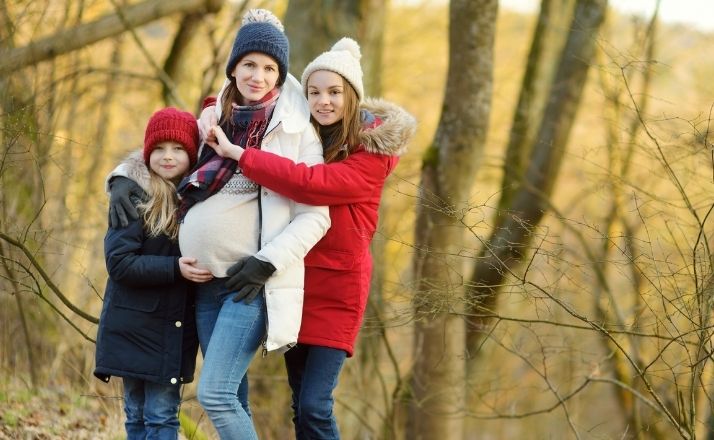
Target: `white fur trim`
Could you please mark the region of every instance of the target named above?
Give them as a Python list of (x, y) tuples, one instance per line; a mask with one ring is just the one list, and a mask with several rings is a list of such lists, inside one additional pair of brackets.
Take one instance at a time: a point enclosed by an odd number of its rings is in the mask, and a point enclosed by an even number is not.
[(382, 99), (367, 98), (361, 108), (367, 110), (382, 120), (380, 125), (372, 129), (361, 130), (359, 137), (361, 142), (370, 153), (400, 156), (406, 152), (408, 144), (413, 137), (416, 131), (416, 119), (409, 113), (399, 106)]
[(143, 149), (140, 149), (131, 153), (116, 167), (111, 171), (105, 180), (105, 190), (109, 195), (109, 186), (108, 184), (111, 178), (119, 176), (129, 178), (138, 184), (145, 192), (150, 193), (150, 177), (148, 169), (143, 158)]

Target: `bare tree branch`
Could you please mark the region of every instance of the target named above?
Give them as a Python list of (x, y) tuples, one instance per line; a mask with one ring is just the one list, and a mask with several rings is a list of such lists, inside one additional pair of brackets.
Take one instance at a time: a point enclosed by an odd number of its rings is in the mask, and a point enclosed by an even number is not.
[(55, 293), (65, 306), (66, 306), (75, 313), (91, 323), (98, 324), (99, 320), (95, 317), (90, 315), (77, 307), (68, 299), (54, 283), (49, 275), (45, 271), (41, 264), (36, 259), (30, 250), (25, 245), (2, 232), (0, 232), (0, 238), (21, 251), (30, 262), (32, 266), (40, 275), (49, 288)]
[(217, 11), (222, 2), (218, 0), (146, 0), (140, 3), (129, 6), (122, 10), (122, 14), (116, 13), (108, 14), (94, 21), (64, 30), (24, 46), (0, 52), (0, 76), (78, 49), (124, 32), (127, 26), (135, 28), (155, 20), (178, 12), (189, 13), (204, 10), (212, 12)]

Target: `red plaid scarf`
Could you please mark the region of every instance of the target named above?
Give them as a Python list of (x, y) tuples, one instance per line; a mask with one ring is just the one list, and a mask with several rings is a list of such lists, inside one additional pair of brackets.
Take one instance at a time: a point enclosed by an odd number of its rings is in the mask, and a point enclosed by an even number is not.
[[(187, 212), (192, 206), (218, 192), (232, 178), (235, 173), (240, 171), (235, 160), (219, 156), (212, 147), (204, 145), (198, 162), (191, 173), (182, 180), (177, 189), (180, 200), (180, 205), (177, 211), (178, 221), (182, 222)], [(259, 148), (280, 94), (280, 88), (274, 88), (255, 104), (241, 106), (233, 104), (231, 118), (222, 124), (221, 127), (234, 144), (247, 148)]]

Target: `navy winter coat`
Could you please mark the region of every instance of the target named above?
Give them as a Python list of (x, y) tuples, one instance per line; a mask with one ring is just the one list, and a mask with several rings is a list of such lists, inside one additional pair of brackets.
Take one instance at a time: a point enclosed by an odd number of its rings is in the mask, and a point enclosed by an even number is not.
[(130, 223), (128, 227), (120, 229), (109, 228), (104, 241), (106, 266), (109, 273), (96, 341), (96, 367), (93, 375), (107, 382), (111, 375), (136, 378), (163, 384), (178, 384), (192, 382), (198, 347), (198, 341), (195, 322), (195, 298), (192, 285), (181, 276), (178, 263), (180, 254), (178, 243), (165, 236), (151, 237), (144, 231), (141, 219)]

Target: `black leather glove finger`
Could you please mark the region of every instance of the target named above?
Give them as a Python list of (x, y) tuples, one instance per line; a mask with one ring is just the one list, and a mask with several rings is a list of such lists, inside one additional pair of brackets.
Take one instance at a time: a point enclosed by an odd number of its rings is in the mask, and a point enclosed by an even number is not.
[(247, 304), (249, 304), (257, 297), (261, 290), (262, 286), (256, 285), (249, 285), (238, 292), (233, 298), (233, 302), (238, 302), (242, 300)]
[(251, 285), (256, 285), (261, 288), (267, 281), (276, 269), (271, 263), (262, 261), (252, 256), (238, 262), (227, 271), (229, 278), (226, 283), (226, 287), (232, 290), (241, 290), (245, 287)]
[(122, 209), (116, 209), (117, 204), (112, 204), (110, 199), (109, 215), (110, 213), (110, 227), (115, 229), (119, 229), (124, 228), (128, 226), (128, 220), (125, 211)]
[[(122, 222), (114, 208), (110, 205), (109, 210), (109, 224), (111, 228), (117, 229), (121, 226)], [(124, 228), (126, 225), (123, 226)]]
[(138, 211), (134, 203), (139, 201), (133, 197), (132, 193), (129, 198), (122, 198), (117, 201), (121, 208), (117, 211), (124, 213), (126, 218), (127, 216), (129, 220), (134, 220), (138, 219), (139, 215)]
[(145, 199), (146, 195), (139, 185), (131, 179), (122, 176), (118, 176), (111, 179), (109, 183), (110, 195), (110, 204), (111, 222), (111, 227), (116, 228), (126, 227), (130, 220), (135, 220), (139, 218), (139, 214), (131, 198)]
[(229, 278), (225, 284), (228, 289), (236, 291), (241, 291), (248, 286), (254, 285), (251, 282), (237, 274), (236, 276)]
[(227, 271), (227, 276), (231, 277), (241, 271), (247, 260), (247, 258), (245, 258), (240, 260), (230, 267)]
[(227, 270), (228, 279), (225, 285), (228, 289), (233, 290), (238, 290), (239, 283), (241, 279), (239, 275), (247, 259), (242, 259), (237, 262)]

